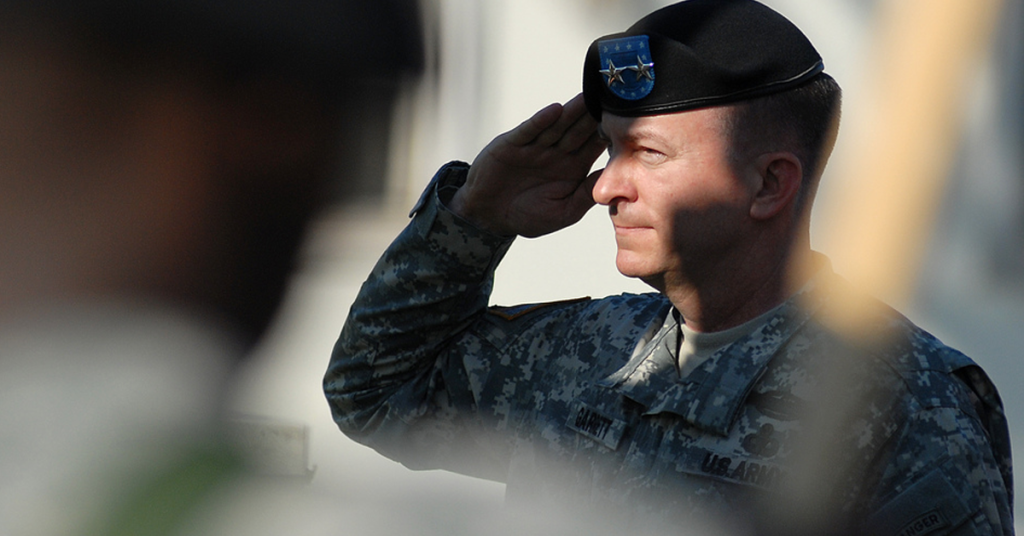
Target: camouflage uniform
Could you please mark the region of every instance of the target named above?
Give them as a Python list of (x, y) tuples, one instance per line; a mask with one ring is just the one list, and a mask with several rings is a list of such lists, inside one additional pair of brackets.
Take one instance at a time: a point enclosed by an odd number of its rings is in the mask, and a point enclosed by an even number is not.
[(797, 510), (806, 518), (789, 532), (835, 533), (843, 529), (872, 534), (1013, 534), (1009, 437), (1001, 404), (992, 383), (969, 358), (943, 344), (890, 309), (880, 310), (873, 329), (888, 341), (883, 345), (851, 344), (823, 326), (835, 296), (848, 290), (827, 268), (760, 327), (715, 354), (683, 379), (676, 369), (679, 313), (659, 294), (627, 295), (507, 308), (487, 306), (494, 270), (512, 241), (477, 230), (448, 211), (441, 202), (464, 180), (466, 164), (452, 163), (441, 170), (415, 210), (416, 217), (383, 256), (364, 285), (337, 343), (324, 385), (337, 423), (347, 435), (414, 469), (443, 468), (506, 483), (509, 504), (559, 504), (561, 508), (596, 506), (625, 528), (640, 519), (658, 521), (664, 529), (692, 514), (734, 513), (731, 519), (778, 529)]

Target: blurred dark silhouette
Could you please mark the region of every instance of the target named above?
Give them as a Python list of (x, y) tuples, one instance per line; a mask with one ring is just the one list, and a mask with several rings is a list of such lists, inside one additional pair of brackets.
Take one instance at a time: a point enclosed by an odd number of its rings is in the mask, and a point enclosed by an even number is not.
[[(379, 179), (353, 172), (349, 161), (371, 149), (380, 162), (385, 159), (388, 116), (368, 130), (366, 110), (388, 114), (400, 83), (423, 68), (420, 20), (415, 0), (233, 0), (212, 2), (205, 0), (17, 0), (0, 2), (0, 309), (0, 400), (9, 411), (0, 421), (0, 533), (75, 534), (92, 527), (147, 527), (151, 521), (170, 534), (190, 512), (188, 507), (158, 523), (143, 506), (119, 507), (125, 494), (146, 503), (145, 489), (162, 489), (181, 478), (188, 483), (217, 474), (235, 475), (230, 462), (191, 472), (195, 460), (232, 460), (231, 448), (220, 445), (218, 416), (233, 366), (260, 337), (276, 311), (307, 226), (318, 210), (341, 195), (380, 191)], [(188, 502), (202, 497), (201, 487), (174, 495)], [(168, 505), (166, 496), (150, 503)]]

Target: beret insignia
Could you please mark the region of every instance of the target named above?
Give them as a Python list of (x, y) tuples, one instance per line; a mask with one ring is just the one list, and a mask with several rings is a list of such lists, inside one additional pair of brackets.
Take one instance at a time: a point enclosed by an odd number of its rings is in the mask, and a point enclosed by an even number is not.
[(605, 77), (607, 90), (613, 93), (620, 98), (628, 100), (638, 100), (650, 94), (654, 87), (654, 64), (652, 60), (648, 36), (638, 35), (614, 39), (601, 40), (598, 45), (602, 69), (598, 70)]

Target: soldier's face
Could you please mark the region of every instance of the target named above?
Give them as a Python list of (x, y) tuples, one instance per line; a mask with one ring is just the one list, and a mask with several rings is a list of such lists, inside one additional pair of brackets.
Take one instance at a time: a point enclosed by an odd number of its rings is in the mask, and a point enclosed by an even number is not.
[(624, 275), (640, 278), (662, 291), (680, 278), (693, 283), (694, 278), (714, 275), (707, 272), (723, 262), (736, 242), (749, 232), (751, 202), (756, 191), (755, 181), (744, 163), (736, 160), (730, 150), (730, 138), (725, 121), (729, 108), (709, 108), (679, 113), (631, 118), (604, 113), (600, 128), (609, 145), (609, 161), (593, 189), (594, 201), (609, 207), (617, 244), (616, 266)]

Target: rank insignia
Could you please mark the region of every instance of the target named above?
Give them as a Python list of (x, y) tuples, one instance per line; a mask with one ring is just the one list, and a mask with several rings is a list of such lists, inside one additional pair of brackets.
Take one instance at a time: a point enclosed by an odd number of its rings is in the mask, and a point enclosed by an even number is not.
[(648, 36), (638, 35), (599, 41), (598, 46), (601, 66), (600, 73), (604, 76), (607, 89), (620, 98), (627, 100), (638, 100), (650, 94), (654, 86), (655, 77), (654, 66), (650, 50)]

